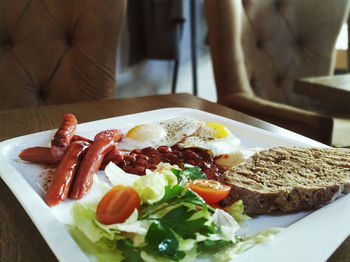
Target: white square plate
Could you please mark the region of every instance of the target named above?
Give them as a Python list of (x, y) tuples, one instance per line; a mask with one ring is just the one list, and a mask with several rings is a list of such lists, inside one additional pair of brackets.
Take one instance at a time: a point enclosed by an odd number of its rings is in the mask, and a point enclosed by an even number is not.
[[(256, 246), (237, 257), (234, 261), (325, 261), (350, 233), (350, 194), (340, 198), (332, 203), (312, 212), (300, 212), (286, 215), (260, 216), (249, 221), (242, 232), (251, 234), (270, 227), (285, 227), (286, 229), (276, 235), (276, 239)], [(50, 208), (43, 201), (42, 187), (45, 182), (43, 176), (46, 171), (44, 167), (19, 161), (18, 154), (25, 148), (36, 146), (48, 146), (56, 130), (50, 130), (11, 139), (0, 143), (0, 176), (4, 180), (33, 221), (56, 256), (61, 261), (89, 261), (94, 260), (82, 252), (69, 233), (66, 225), (72, 222), (70, 211), (73, 201), (67, 200), (57, 206)], [(98, 132), (106, 129), (119, 128), (125, 131), (138, 124), (164, 119), (176, 116), (188, 116), (203, 121), (222, 123), (232, 131), (241, 141), (242, 147), (247, 148), (259, 147), (264, 148), (293, 145), (320, 146), (324, 145), (310, 139), (303, 139), (307, 143), (302, 143), (296, 139), (299, 135), (289, 137), (278, 135), (229, 119), (201, 111), (187, 108), (168, 108), (101, 120), (77, 125), (77, 134), (91, 138)], [(94, 185), (92, 190), (82, 201), (88, 201), (94, 198), (99, 191)]]

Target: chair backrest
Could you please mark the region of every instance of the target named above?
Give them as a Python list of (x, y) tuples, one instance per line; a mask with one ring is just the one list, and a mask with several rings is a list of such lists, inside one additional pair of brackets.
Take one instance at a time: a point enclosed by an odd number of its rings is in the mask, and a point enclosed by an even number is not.
[(214, 0), (206, 0), (206, 13), (209, 30), (210, 42), (218, 95), (218, 102), (222, 102), (228, 94), (235, 92), (249, 92), (259, 97), (277, 102), (304, 107), (303, 103), (310, 102), (294, 94), (292, 90), (293, 81), (297, 78), (332, 74), (335, 54), (335, 43), (341, 27), (346, 20), (349, 8), (349, 0)]
[(81, 101), (114, 98), (117, 45), (118, 37), (124, 12), (125, 0), (0, 0), (0, 110), (4, 109), (48, 104), (71, 103)]

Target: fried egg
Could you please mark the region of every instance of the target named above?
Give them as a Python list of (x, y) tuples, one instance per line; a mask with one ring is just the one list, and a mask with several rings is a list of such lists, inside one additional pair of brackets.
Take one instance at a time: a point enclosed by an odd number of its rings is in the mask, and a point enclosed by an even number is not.
[(166, 131), (166, 135), (167, 134), (165, 138), (161, 140), (162, 145), (172, 146), (197, 132), (204, 123), (204, 122), (200, 121), (187, 117), (174, 117), (161, 122), (159, 123), (163, 126)]
[(179, 146), (185, 148), (198, 148), (206, 150), (214, 157), (225, 154), (231, 154), (239, 151), (240, 144), (240, 140), (235, 136), (224, 126), (220, 124), (216, 123), (206, 122), (201, 126), (197, 132), (190, 136), (185, 138), (182, 142), (179, 143)]
[(144, 124), (136, 126), (129, 130), (123, 139), (119, 143), (119, 148), (126, 150), (132, 150), (138, 148), (142, 149), (150, 146), (154, 147), (158, 142), (166, 137), (166, 130), (158, 123), (153, 123), (151, 124)]
[(144, 124), (139, 125), (134, 127), (127, 132), (125, 136), (119, 143), (119, 149), (130, 150), (138, 148), (141, 149), (150, 146), (156, 148), (162, 145), (168, 146), (172, 146), (197, 132), (204, 123), (188, 117), (175, 117), (167, 119), (161, 121)]

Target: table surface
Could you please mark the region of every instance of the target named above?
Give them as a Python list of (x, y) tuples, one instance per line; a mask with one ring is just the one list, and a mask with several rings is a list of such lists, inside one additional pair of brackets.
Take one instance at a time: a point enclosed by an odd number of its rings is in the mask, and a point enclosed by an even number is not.
[[(62, 114), (68, 112), (75, 114), (80, 123), (157, 109), (171, 107), (185, 107), (197, 109), (240, 121), (275, 133), (284, 134), (297, 138), (300, 140), (310, 141), (308, 139), (283, 129), (214, 103), (199, 98), (189, 94), (177, 94), (175, 95), (163, 95), (94, 102), (60, 105), (55, 105), (0, 111), (0, 141), (23, 135), (56, 128), (60, 125)], [(29, 217), (4, 182), (0, 179), (0, 261), (28, 261), (44, 262), (58, 261)], [(328, 261), (350, 261), (350, 238), (348, 238), (332, 256)]]
[(311, 77), (300, 79), (295, 81), (293, 89), (295, 93), (309, 97), (313, 99), (317, 99), (320, 104), (320, 108), (324, 108), (325, 112), (333, 112), (341, 115), (343, 114), (347, 116), (350, 115), (350, 74), (345, 74), (343, 75), (335, 75), (327, 76)]

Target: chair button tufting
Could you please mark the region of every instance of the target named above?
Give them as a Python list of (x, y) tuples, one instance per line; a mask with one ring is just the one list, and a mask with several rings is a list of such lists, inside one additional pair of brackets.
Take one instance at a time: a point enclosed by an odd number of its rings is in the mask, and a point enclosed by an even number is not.
[(250, 84), (252, 88), (254, 88), (256, 84), (256, 82), (255, 78), (252, 77), (250, 80)]
[(66, 38), (67, 44), (70, 46), (74, 45), (73, 44), (73, 39), (69, 34)]
[(281, 86), (284, 80), (284, 77), (280, 76), (276, 76), (275, 79), (275, 83), (277, 86)]
[(5, 49), (11, 49), (12, 46), (10, 42), (5, 42), (3, 45)]
[(45, 93), (43, 89), (43, 87), (39, 87), (38, 90), (38, 95), (40, 99), (44, 99), (45, 97)]
[(255, 91), (257, 90), (258, 82), (257, 84), (257, 79), (253, 76), (252, 76), (249, 81), (250, 83), (251, 88)]
[(281, 10), (283, 2), (280, 0), (278, 0), (273, 3), (273, 4), (276, 10), (279, 11)]
[(305, 43), (304, 39), (300, 38), (297, 38), (296, 43), (296, 47), (297, 45), (298, 49), (303, 49), (305, 45)]
[(249, 5), (251, 4), (250, 0), (242, 0), (242, 4), (244, 9), (248, 9)]
[(262, 49), (263, 47), (263, 41), (260, 39), (259, 38), (256, 42), (256, 46), (258, 49)]

